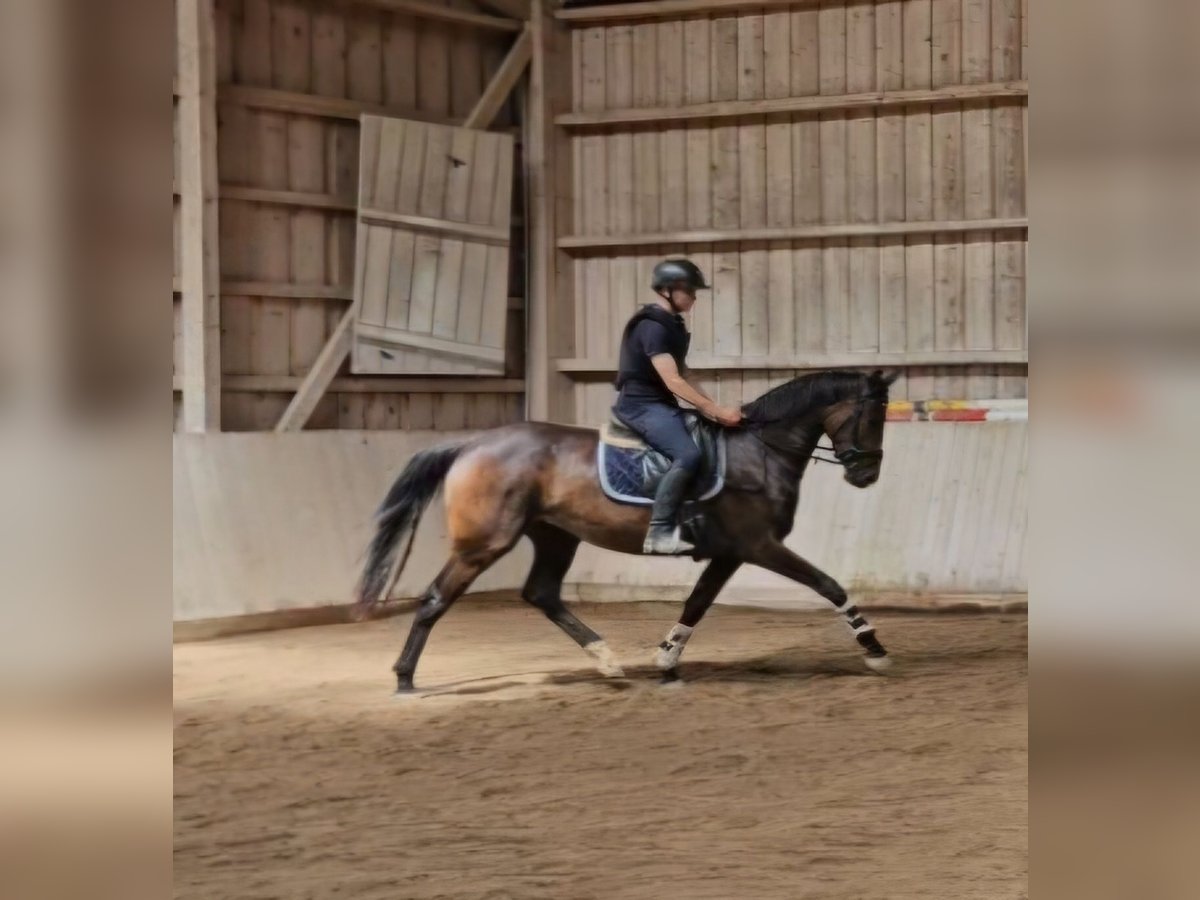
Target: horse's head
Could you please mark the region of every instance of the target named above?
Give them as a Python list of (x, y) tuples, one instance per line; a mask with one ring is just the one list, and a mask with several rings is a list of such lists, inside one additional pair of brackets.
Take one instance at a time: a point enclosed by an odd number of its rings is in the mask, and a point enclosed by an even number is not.
[(836, 458), (845, 468), (845, 481), (856, 487), (865, 488), (876, 482), (880, 473), (883, 453), (882, 446), (889, 388), (899, 375), (898, 371), (885, 375), (879, 369), (868, 375), (858, 395), (849, 397), (830, 407), (822, 422), (824, 432), (831, 440)]

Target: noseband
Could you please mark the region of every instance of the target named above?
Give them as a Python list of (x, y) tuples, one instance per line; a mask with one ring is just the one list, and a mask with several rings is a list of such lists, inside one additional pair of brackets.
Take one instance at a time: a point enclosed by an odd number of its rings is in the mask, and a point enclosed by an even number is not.
[[(859, 398), (853, 414), (838, 428), (836, 433), (841, 433), (848, 425), (851, 429), (851, 441), (848, 447), (839, 452), (835, 452), (833, 447), (823, 447), (819, 445), (815, 448), (812, 456), (814, 460), (840, 465), (850, 470), (867, 463), (882, 461), (883, 450), (864, 450), (859, 448), (858, 443), (863, 411), (870, 402), (877, 402), (886, 406), (887, 401), (874, 394), (869, 393)], [(817, 450), (834, 453), (832, 457), (818, 455)]]

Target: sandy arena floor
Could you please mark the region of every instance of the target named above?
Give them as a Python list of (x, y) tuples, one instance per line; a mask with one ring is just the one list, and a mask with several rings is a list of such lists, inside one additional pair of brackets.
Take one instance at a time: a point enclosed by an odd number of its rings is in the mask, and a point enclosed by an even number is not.
[(409, 616), (364, 624), (297, 629), (175, 647), (175, 873), (177, 898), (504, 898), (565, 900), (803, 898), (1017, 898), (1026, 896), (1026, 620), (1024, 615), (873, 614), (880, 637), (898, 663), (894, 674), (883, 678), (865, 670), (848, 630), (832, 615), (715, 608), (696, 631), (683, 659), (684, 685), (660, 687), (649, 664), (652, 650), (678, 616), (678, 606), (661, 604), (583, 605), (575, 609), (606, 638), (626, 668), (627, 679), (608, 681), (595, 674), (589, 657), (531, 607), (465, 600), (435, 628), (416, 678), (423, 695), (393, 701), (391, 667), (407, 629)]

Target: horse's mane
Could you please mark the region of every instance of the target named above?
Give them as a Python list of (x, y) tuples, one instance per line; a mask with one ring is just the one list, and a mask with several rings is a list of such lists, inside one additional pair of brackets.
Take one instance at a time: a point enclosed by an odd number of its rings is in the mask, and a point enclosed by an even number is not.
[(860, 372), (846, 371), (824, 371), (800, 376), (774, 388), (742, 407), (743, 414), (751, 423), (764, 424), (801, 417), (812, 409), (830, 405), (860, 392), (868, 382), (868, 376)]

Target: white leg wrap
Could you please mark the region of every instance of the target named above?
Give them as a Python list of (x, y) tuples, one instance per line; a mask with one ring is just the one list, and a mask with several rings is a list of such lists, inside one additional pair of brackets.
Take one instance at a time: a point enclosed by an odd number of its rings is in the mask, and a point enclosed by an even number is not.
[(624, 673), (617, 661), (615, 656), (607, 645), (605, 641), (599, 640), (585, 645), (584, 649), (596, 659), (599, 671), (604, 675), (610, 677), (623, 677)]
[(658, 649), (655, 656), (656, 666), (662, 670), (674, 669), (677, 665), (681, 655), (694, 629), (677, 623), (667, 635), (663, 643)]

